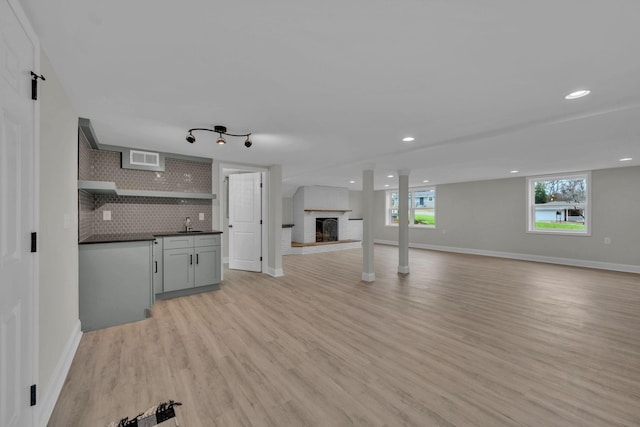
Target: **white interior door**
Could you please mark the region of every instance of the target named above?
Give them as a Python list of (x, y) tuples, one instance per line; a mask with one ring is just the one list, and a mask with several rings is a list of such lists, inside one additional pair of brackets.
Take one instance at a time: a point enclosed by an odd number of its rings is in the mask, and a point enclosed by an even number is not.
[(33, 412), (30, 408), (30, 386), (34, 380), (33, 357), (35, 336), (34, 322), (35, 256), (31, 252), (30, 233), (35, 230), (35, 208), (36, 191), (34, 175), (35, 150), (34, 133), (35, 102), (31, 100), (31, 80), (30, 71), (34, 70), (35, 46), (21, 24), (22, 12), (14, 11), (14, 1), (0, 0), (0, 427), (31, 426), (33, 422)]
[(262, 231), (261, 186), (261, 173), (243, 173), (229, 175), (229, 268), (243, 270), (260, 272), (262, 267), (261, 256), (262, 243), (261, 238)]

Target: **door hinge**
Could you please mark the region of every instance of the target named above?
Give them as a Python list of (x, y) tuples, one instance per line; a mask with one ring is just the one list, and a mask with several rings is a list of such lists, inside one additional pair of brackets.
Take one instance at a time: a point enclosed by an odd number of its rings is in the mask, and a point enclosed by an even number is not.
[(260, 188), (263, 188), (263, 184), (261, 182), (260, 184)]
[(32, 384), (30, 388), (30, 406), (35, 406), (36, 404), (36, 384)]
[(43, 75), (39, 75), (31, 71), (32, 81), (32, 100), (37, 100), (38, 79), (42, 79), (40, 80), (44, 81), (46, 80)]
[(260, 258), (260, 261), (264, 260), (263, 259), (262, 255)]
[(263, 223), (263, 220), (260, 220), (260, 225), (264, 224)]
[(37, 252), (37, 234), (36, 232), (32, 232), (31, 235), (31, 252), (33, 253)]

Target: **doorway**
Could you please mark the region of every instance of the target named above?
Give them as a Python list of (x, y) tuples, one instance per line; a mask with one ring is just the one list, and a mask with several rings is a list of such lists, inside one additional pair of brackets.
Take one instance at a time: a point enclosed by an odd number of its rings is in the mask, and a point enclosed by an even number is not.
[[(243, 175), (255, 173), (260, 176), (261, 187), (259, 187), (261, 220), (260, 239), (252, 243), (252, 249), (256, 250), (259, 254), (257, 258), (260, 265), (259, 269), (254, 266), (246, 270), (268, 272), (268, 245), (269, 241), (268, 230), (268, 168), (256, 166), (228, 163), (220, 163), (218, 168), (220, 203), (220, 230), (224, 230), (222, 245), (224, 263), (231, 269), (231, 254), (230, 250), (233, 245), (231, 242), (231, 231), (237, 227), (230, 220), (230, 205), (229, 201), (230, 197), (230, 176), (235, 175)], [(242, 267), (238, 269), (244, 269), (247, 267)], [(234, 226), (229, 229), (229, 225)]]
[(229, 268), (232, 269), (261, 272), (262, 250), (262, 200), (261, 191), (262, 185), (261, 174), (258, 172), (230, 174), (228, 178), (228, 207), (229, 217), (228, 221), (229, 249)]

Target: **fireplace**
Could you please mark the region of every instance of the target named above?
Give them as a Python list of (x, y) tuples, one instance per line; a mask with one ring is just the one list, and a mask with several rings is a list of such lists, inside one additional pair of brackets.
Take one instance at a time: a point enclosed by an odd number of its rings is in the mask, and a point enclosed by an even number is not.
[(316, 242), (327, 242), (338, 241), (338, 220), (337, 216), (332, 218), (316, 218), (315, 222), (316, 224)]

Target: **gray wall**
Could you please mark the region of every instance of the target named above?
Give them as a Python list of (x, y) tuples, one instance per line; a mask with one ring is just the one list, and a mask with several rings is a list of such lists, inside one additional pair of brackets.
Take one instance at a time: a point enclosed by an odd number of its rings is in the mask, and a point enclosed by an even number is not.
[[(41, 396), (47, 394), (57, 364), (64, 356), (63, 352), (78, 322), (78, 235), (76, 222), (77, 214), (77, 131), (78, 117), (52, 67), (45, 55), (41, 54), (41, 71), (46, 77), (46, 84), (40, 84), (40, 144), (39, 255), (39, 388)], [(64, 227), (65, 214), (71, 221), (68, 228)]]
[[(592, 171), (592, 236), (573, 236), (545, 235), (526, 233), (526, 181), (524, 177), (497, 180), (441, 185), (437, 186), (436, 229), (424, 229), (410, 228), (409, 233), (410, 244), (423, 244), (474, 250), (491, 251), (629, 265), (640, 266), (640, 227), (637, 222), (640, 217), (640, 167), (621, 168)], [(385, 191), (377, 191), (374, 198), (375, 208), (374, 235), (376, 239), (398, 242), (398, 227), (385, 226)], [(611, 237), (611, 245), (604, 245), (604, 237)]]

